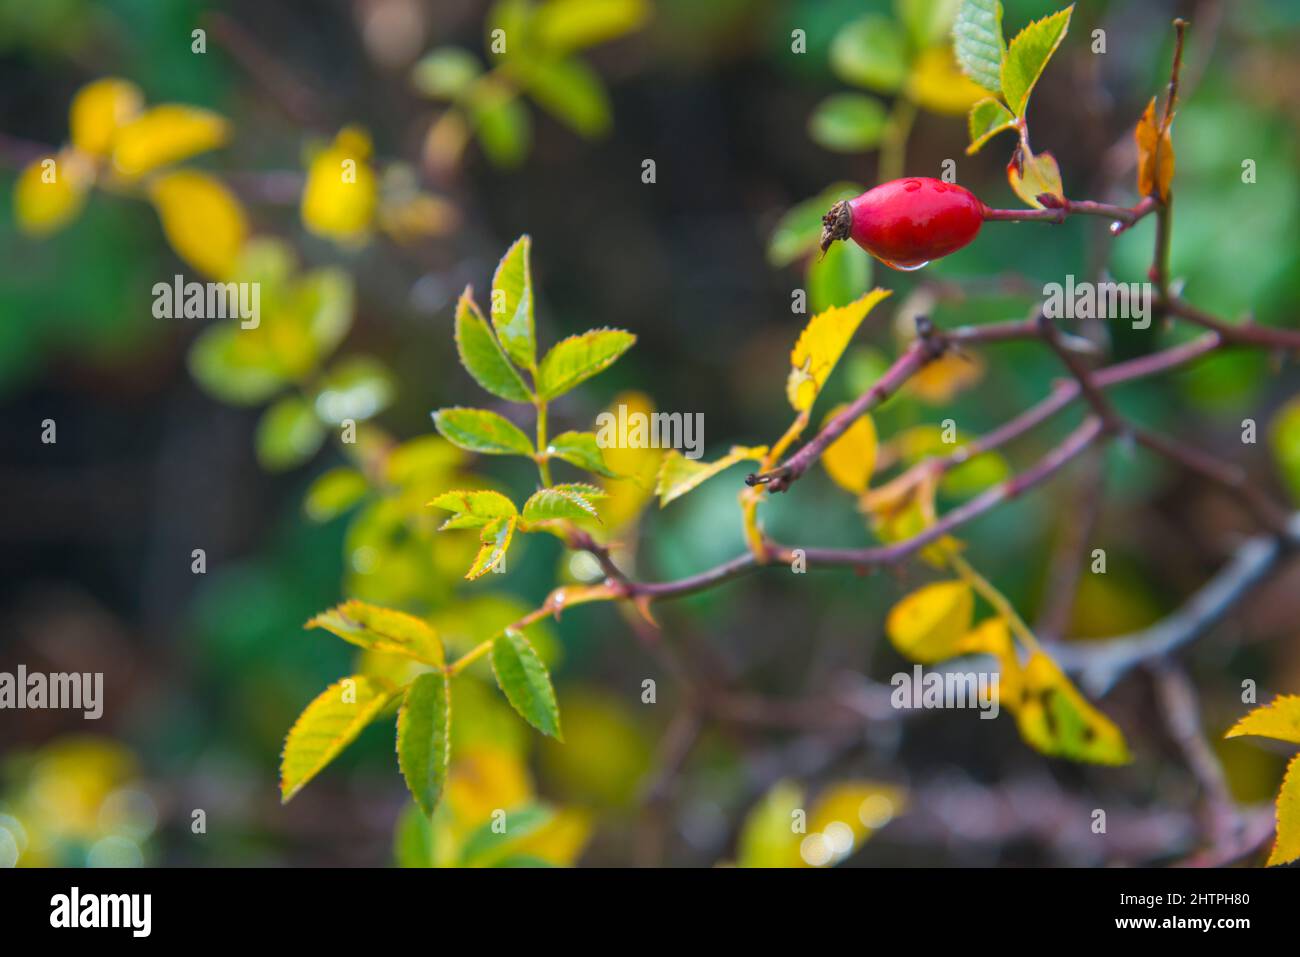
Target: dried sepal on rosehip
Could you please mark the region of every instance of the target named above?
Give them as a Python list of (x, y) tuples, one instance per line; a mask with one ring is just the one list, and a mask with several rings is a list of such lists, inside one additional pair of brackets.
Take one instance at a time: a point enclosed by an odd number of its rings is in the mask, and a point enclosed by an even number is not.
[(976, 237), (988, 208), (969, 191), (957, 185), (926, 177), (908, 177), (879, 185), (853, 199), (836, 203), (824, 217), (820, 246), (823, 254), (835, 240), (851, 239), (873, 256), (893, 268), (901, 270), (919, 269), (931, 261), (961, 249)]

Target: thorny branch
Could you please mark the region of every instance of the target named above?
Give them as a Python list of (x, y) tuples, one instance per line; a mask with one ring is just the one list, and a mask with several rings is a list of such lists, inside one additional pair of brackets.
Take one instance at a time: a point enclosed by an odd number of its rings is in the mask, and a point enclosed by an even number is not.
[[(1031, 319), (942, 331), (922, 316), (915, 339), (878, 380), (779, 466), (747, 477), (746, 483), (767, 492), (787, 491), (856, 420), (891, 397), (925, 366), (957, 347), (1036, 339), (1056, 354), (1070, 374), (1043, 399), (994, 430), (942, 457), (917, 462), (881, 488), (903, 492), (977, 456), (1015, 441), (1081, 398), (1091, 412), (1065, 439), (1019, 473), (948, 511), (915, 536), (890, 544), (850, 549), (787, 546), (763, 536), (761, 547), (691, 576), (663, 582), (637, 581), (626, 575), (612, 558), (611, 548), (576, 527), (567, 536), (568, 547), (595, 555), (606, 578), (584, 601), (633, 601), (648, 619), (650, 604), (708, 590), (775, 562), (787, 564), (801, 556), (809, 569), (847, 567), (862, 571), (898, 564), (935, 541), (1048, 480), (1081, 454), (1105, 441), (1124, 438), (1234, 492), (1268, 532), (1243, 543), (1229, 563), (1173, 614), (1145, 630), (1083, 645), (1060, 643), (1059, 622), (1045, 643), (1046, 650), (1094, 696), (1102, 695), (1133, 668), (1144, 666), (1152, 673), (1167, 726), (1204, 793), (1203, 829), (1209, 848), (1187, 863), (1230, 861), (1248, 853), (1268, 835), (1263, 818), (1239, 814), (1223, 786), (1222, 772), (1201, 734), (1195, 696), (1185, 675), (1169, 661), (1172, 653), (1206, 632), (1300, 545), (1300, 513), (1291, 514), (1248, 480), (1244, 470), (1191, 445), (1125, 421), (1105, 395), (1107, 389), (1177, 369), (1221, 348), (1248, 347), (1300, 352), (1300, 332), (1245, 323), (1232, 324), (1192, 306), (1169, 289), (1170, 200), (1149, 195), (1131, 207), (1042, 196), (1043, 210), (988, 210), (990, 220), (1062, 222), (1071, 213), (1111, 218), (1111, 234), (1119, 234), (1153, 213), (1157, 224), (1151, 276), (1157, 288), (1155, 316), (1185, 320), (1210, 331), (1198, 338), (1133, 359), (1094, 369), (1081, 358), (1079, 346), (1039, 312)], [(701, 720), (795, 728), (830, 729), (889, 719), (872, 690), (864, 688), (859, 694), (807, 702), (779, 701), (721, 690), (709, 698), (689, 688), (688, 712), (665, 744), (660, 777), (647, 796), (658, 804), (699, 735)], [(1166, 123), (1175, 110), (1185, 22), (1176, 19), (1177, 42), (1165, 110)], [(560, 588), (542, 606), (511, 627), (521, 627), (566, 607), (566, 588)], [(453, 674), (484, 653), (490, 640), (447, 667)]]

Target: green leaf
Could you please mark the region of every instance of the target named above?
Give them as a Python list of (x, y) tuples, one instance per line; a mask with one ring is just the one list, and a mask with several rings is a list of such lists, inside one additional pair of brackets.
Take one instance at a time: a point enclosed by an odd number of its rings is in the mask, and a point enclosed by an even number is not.
[(438, 432), (454, 445), (466, 450), (488, 454), (512, 454), (530, 456), (534, 453), (532, 442), (518, 427), (497, 413), (487, 410), (463, 408), (450, 408), (433, 412), (433, 419)]
[(611, 121), (611, 109), (607, 92), (598, 74), (582, 61), (575, 58), (535, 63), (525, 74), (528, 94), (547, 112), (585, 138), (594, 138), (608, 131)]
[(439, 801), (447, 776), (450, 754), (450, 683), (448, 674), (440, 671), (418, 675), (408, 687), (397, 720), (397, 750), (399, 766), (411, 793), (423, 813), (431, 817)]
[(838, 77), (848, 83), (886, 93), (898, 91), (907, 75), (908, 61), (907, 39), (889, 17), (872, 14), (849, 23), (838, 32), (830, 46), (830, 66)]
[(870, 256), (855, 243), (833, 243), (824, 256), (814, 257), (809, 260), (807, 271), (807, 281), (809, 306), (814, 315), (834, 306), (845, 306), (862, 296), (871, 288), (872, 268)]
[(636, 338), (633, 334), (617, 329), (597, 329), (561, 340), (542, 359), (539, 372), (538, 391), (543, 398), (552, 399), (567, 392), (582, 382), (604, 371), (635, 343)]
[(345, 512), (362, 499), (370, 488), (365, 477), (357, 470), (345, 467), (338, 467), (327, 471), (314, 480), (307, 490), (304, 500), (304, 511), (311, 520), (317, 522), (329, 521)]
[(412, 69), (411, 76), (412, 85), (420, 94), (437, 99), (455, 99), (462, 95), (481, 74), (482, 68), (478, 59), (470, 52), (458, 47), (446, 46), (431, 51), (419, 60)]
[(1000, 70), (1001, 90), (1011, 111), (1018, 116), (1023, 116), (1033, 89), (1049, 60), (1067, 32), (1073, 5), (1027, 25), (1009, 44)]
[(312, 701), (300, 715), (287, 735), (281, 761), (281, 787), (282, 801), (287, 802), (338, 755), (400, 692), (385, 681), (357, 675), (333, 684)]
[(554, 818), (554, 811), (544, 804), (531, 803), (504, 811), (504, 820), (499, 822), (494, 818), (475, 829), (466, 839), (461, 854), (460, 867), (502, 866), (514, 856), (509, 853), (511, 847), (517, 842), (536, 833)]
[(728, 454), (712, 463), (704, 463), (687, 459), (678, 450), (671, 450), (665, 454), (658, 476), (656, 490), (661, 508), (697, 487), (705, 481), (737, 463), (747, 460), (760, 461), (767, 451), (766, 447), (747, 448), (736, 446)]
[(532, 402), (532, 394), (515, 368), (510, 362), (492, 330), (474, 302), (471, 287), (466, 287), (457, 304), (455, 314), (455, 339), (461, 363), (480, 386), (498, 397), (517, 402)]
[(473, 490), (469, 491), (451, 491), (443, 493), (428, 504), (456, 513), (441, 526), (439, 530), (482, 527), (499, 518), (507, 518), (517, 513), (514, 503), (507, 497), (497, 492), (488, 490)]
[(968, 115), (968, 124), (970, 144), (967, 150), (968, 155), (973, 155), (991, 138), (1002, 131), (1014, 128), (1015, 116), (1000, 102), (994, 98), (986, 98), (974, 104)]
[(818, 195), (802, 202), (793, 207), (782, 216), (769, 240), (767, 255), (769, 263), (775, 267), (784, 266), (815, 251), (818, 245), (822, 224), (821, 219), (835, 202), (851, 199), (862, 192), (861, 188), (851, 183), (836, 183)]
[(539, 44), (549, 51), (563, 53), (611, 40), (640, 28), (649, 17), (650, 5), (647, 0), (550, 0), (537, 8), (535, 23), (536, 37)]
[(600, 521), (597, 511), (591, 500), (593, 488), (598, 496), (605, 494), (593, 486), (578, 486), (558, 486), (539, 490), (528, 499), (523, 508), (523, 517), (526, 522), (545, 522), (564, 519), (581, 521), (590, 518)]
[(527, 154), (532, 138), (532, 127), (530, 115), (518, 97), (512, 91), (491, 86), (487, 91), (470, 98), (469, 108), (476, 134), (486, 156), (496, 167), (516, 168)]
[(265, 411), (258, 423), (255, 442), (258, 462), (269, 471), (282, 471), (295, 467), (308, 459), (320, 448), (325, 436), (325, 431), (311, 406), (299, 396), (291, 395), (281, 399)]
[(894, 6), (897, 17), (905, 26), (913, 48), (917, 50), (925, 50), (940, 43), (948, 34), (961, 0), (895, 0)]
[(993, 93), (1001, 93), (1001, 74), (1005, 45), (1002, 33), (1002, 4), (996, 0), (963, 0), (953, 26), (954, 52), (963, 71), (976, 83)]
[(505, 518), (495, 519), (483, 527), (480, 536), (481, 547), (471, 567), (465, 577), (469, 580), (475, 580), (500, 565), (509, 547), (518, 521), (517, 516), (512, 515)]
[(1300, 396), (1288, 401), (1277, 411), (1270, 426), (1269, 441), (1277, 467), (1293, 499), (1300, 502)]
[(569, 431), (556, 436), (550, 440), (546, 450), (549, 455), (601, 476), (617, 478), (617, 474), (606, 465), (602, 451), (593, 433)]
[(322, 421), (336, 425), (342, 424), (345, 420), (364, 421), (384, 410), (392, 401), (395, 391), (392, 374), (383, 363), (376, 359), (364, 356), (353, 356), (341, 361), (329, 372), (315, 398), (316, 413)]
[(396, 866), (400, 868), (430, 868), (435, 866), (435, 856), (436, 838), (431, 819), (423, 813), (420, 807), (413, 802), (406, 804), (398, 818), (394, 831), (394, 857)]
[(531, 238), (524, 234), (511, 246), (502, 258), (493, 277), (490, 310), (491, 321), (501, 344), (509, 357), (519, 366), (532, 369), (536, 360), (536, 340), (534, 324), (534, 305), (530, 261)]
[(856, 152), (871, 149), (881, 141), (887, 124), (886, 108), (877, 100), (861, 94), (843, 93), (828, 97), (817, 106), (809, 119), (809, 132), (814, 141), (826, 148), (841, 152)]
[(351, 600), (318, 615), (307, 622), (306, 628), (322, 628), (355, 645), (369, 650), (406, 656), (436, 667), (442, 667), (445, 661), (442, 643), (433, 627), (423, 620), (408, 614), (355, 600)]
[(562, 740), (558, 704), (546, 667), (523, 635), (513, 629), (508, 629), (494, 640), (491, 654), (492, 666), (498, 684), (513, 707), (526, 721), (543, 734)]
[(315, 346), (318, 359), (327, 358), (351, 329), (354, 304), (354, 293), (351, 277), (344, 270), (336, 268), (322, 268), (303, 276), (291, 290), (289, 308), (305, 319), (307, 331)]
[(190, 350), (188, 363), (191, 374), (200, 387), (217, 399), (235, 405), (256, 405), (268, 399), (287, 384), (288, 380), (281, 372), (271, 353), (261, 346), (261, 337), (253, 338), (248, 334), (256, 330), (242, 330), (233, 324), (222, 324), (209, 329), (200, 335)]

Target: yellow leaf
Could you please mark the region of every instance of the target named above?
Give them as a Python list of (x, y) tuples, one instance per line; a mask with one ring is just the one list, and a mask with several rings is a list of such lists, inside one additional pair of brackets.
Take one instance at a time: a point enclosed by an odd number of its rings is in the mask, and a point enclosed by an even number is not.
[(776, 783), (748, 813), (742, 826), (737, 845), (737, 865), (746, 868), (792, 868), (801, 866), (800, 846), (803, 836), (795, 828), (796, 816), (803, 812), (804, 796), (802, 788), (792, 780), (781, 780)]
[(976, 355), (948, 353), (926, 364), (909, 379), (906, 387), (909, 392), (923, 401), (935, 405), (947, 403), (957, 394), (979, 382), (985, 372), (985, 362)]
[(557, 866), (572, 866), (589, 840), (593, 828), (591, 815), (584, 811), (568, 808), (558, 809), (550, 820), (536, 831), (516, 842), (511, 849), (511, 854), (535, 857)]
[(138, 88), (128, 81), (116, 78), (104, 78), (83, 86), (73, 98), (70, 108), (70, 129), (72, 145), (81, 153), (96, 158), (106, 157), (112, 149), (114, 137), (119, 129), (137, 116), (143, 105), (143, 98)]
[[(653, 496), (657, 476), (664, 453), (662, 449), (648, 447), (647, 443), (638, 448), (624, 442), (602, 449), (605, 464), (619, 478), (601, 477), (599, 482), (609, 495), (602, 511), (609, 534), (614, 535), (637, 518)], [(626, 421), (650, 421), (655, 409), (652, 399), (640, 392), (628, 392), (617, 395), (606, 411), (619, 420), (621, 407), (626, 408)]]
[(1267, 705), (1257, 707), (1237, 722), (1224, 736), (1228, 738), (1244, 735), (1259, 735), (1295, 744), (1300, 744), (1300, 695), (1280, 695)]
[(340, 131), (331, 145), (317, 154), (311, 161), (301, 203), (301, 216), (307, 229), (317, 235), (345, 244), (363, 242), (370, 233), (375, 216), (377, 201), (376, 177), (369, 163), (371, 144), (368, 134), (355, 126)]
[[(821, 460), (828, 473), (835, 482), (848, 491), (859, 495), (867, 491), (875, 466), (878, 442), (874, 423), (869, 414), (863, 414), (850, 425), (848, 429), (824, 451)], [(828, 413), (827, 420), (831, 419), (846, 407), (842, 405)]]
[(1121, 732), (1108, 718), (1084, 699), (1052, 659), (1040, 652), (1034, 652), (1025, 665), (1019, 705), (1012, 705), (1022, 737), (1034, 748), (1045, 754), (1079, 761), (1113, 765), (1128, 763), (1131, 758)]
[(833, 865), (850, 856), (874, 833), (903, 811), (906, 805), (906, 792), (898, 787), (864, 780), (835, 783), (822, 792), (809, 814), (808, 833), (799, 843), (801, 863), (816, 867)]
[(753, 447), (734, 446), (727, 455), (711, 463), (704, 463), (686, 458), (675, 449), (664, 455), (658, 476), (656, 490), (661, 508), (697, 487), (705, 481), (739, 462), (747, 460), (760, 461), (767, 452), (767, 446)]
[(1064, 197), (1063, 186), (1058, 165), (1051, 152), (1045, 152), (1036, 156), (1022, 146), (1017, 146), (1007, 167), (1008, 181), (1012, 188), (1027, 205), (1036, 208), (1045, 208), (1036, 196), (1045, 193), (1058, 197)]
[[(885, 543), (898, 543), (914, 537), (936, 522), (934, 499), (936, 486), (933, 480), (909, 487), (900, 494), (888, 485), (865, 493), (860, 503), (861, 508), (872, 517), (872, 526), (877, 536)], [(920, 550), (921, 558), (938, 569), (947, 567), (949, 557), (962, 549), (961, 543), (953, 537), (945, 535)]]
[(282, 755), (281, 774), (282, 801), (286, 802), (327, 765), (399, 694), (400, 690), (384, 682), (364, 676), (353, 676), (331, 685), (306, 707), (288, 733)]
[(957, 642), (957, 654), (988, 654), (997, 659), (999, 666), (998, 694), (1000, 703), (1014, 711), (1021, 699), (1022, 671), (1007, 621), (1000, 617), (991, 617), (978, 624)]
[[(1271, 866), (1290, 862), (1300, 858), (1300, 754), (1290, 761), (1277, 797), (1276, 810), (1277, 830), (1275, 842), (1267, 862)], [(1267, 705), (1257, 707), (1241, 719), (1224, 735), (1228, 738), (1246, 735), (1259, 735), (1294, 744), (1300, 744), (1300, 695), (1281, 695)]]
[(1290, 761), (1277, 798), (1276, 811), (1277, 828), (1275, 841), (1267, 862), (1268, 866), (1283, 864), (1300, 859), (1300, 754)]
[(1138, 190), (1142, 196), (1158, 196), (1161, 201), (1167, 201), (1175, 165), (1175, 157), (1170, 137), (1169, 124), (1160, 124), (1156, 118), (1156, 101), (1153, 96), (1134, 130), (1138, 153)]
[(224, 144), (229, 137), (229, 125), (226, 119), (206, 109), (180, 104), (163, 104), (148, 110), (118, 129), (113, 141), (112, 155), (114, 168), (124, 177), (133, 178), (163, 166), (175, 163)]
[(977, 102), (988, 97), (988, 92), (968, 78), (959, 68), (950, 46), (943, 45), (929, 48), (917, 56), (907, 80), (907, 93), (912, 100), (925, 109), (944, 115), (964, 115)]
[(480, 548), (474, 561), (465, 578), (469, 580), (476, 580), (499, 565), (504, 560), (518, 522), (518, 516), (512, 515), (507, 517), (495, 519), (483, 527), (480, 534)]
[(84, 205), (93, 175), (88, 163), (73, 150), (66, 149), (57, 156), (48, 156), (35, 160), (24, 169), (17, 180), (14, 197), (14, 212), (17, 225), (26, 234), (39, 237), (49, 235), (59, 230), (77, 216)]
[(481, 745), (466, 749), (457, 756), (450, 770), (446, 787), (446, 799), (457, 820), (467, 827), (473, 827), (489, 819), (494, 809), (520, 807), (532, 797), (532, 786), (527, 770), (521, 759), (507, 750), (491, 745)]
[(911, 660), (922, 663), (933, 663), (945, 660), (958, 654), (959, 641), (971, 630), (974, 607), (974, 597), (971, 587), (966, 582), (953, 580), (930, 584), (906, 596), (891, 609), (886, 621), (886, 632), (891, 642), (900, 653)]
[(162, 175), (149, 184), (150, 197), (160, 217), (165, 235), (179, 257), (205, 275), (223, 279), (233, 272), (248, 232), (244, 211), (235, 196), (218, 181), (207, 174), (194, 171), (180, 171)]
[(810, 409), (826, 380), (837, 363), (859, 325), (874, 306), (890, 294), (889, 290), (877, 288), (847, 305), (828, 309), (812, 317), (800, 336), (791, 354), (791, 370), (787, 383), (787, 397), (794, 409), (801, 412)]

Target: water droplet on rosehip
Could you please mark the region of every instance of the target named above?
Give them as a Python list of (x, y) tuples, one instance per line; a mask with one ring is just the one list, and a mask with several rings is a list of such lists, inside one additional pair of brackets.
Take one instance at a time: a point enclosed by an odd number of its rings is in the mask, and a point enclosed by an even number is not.
[(921, 188), (922, 185), (920, 181), (912, 179), (914, 180), (907, 180), (904, 184), (904, 188), (906, 191), (913, 192)]
[(880, 261), (885, 265), (895, 270), (907, 272), (919, 270), (930, 264), (928, 260), (914, 264), (900, 264), (882, 259)]

